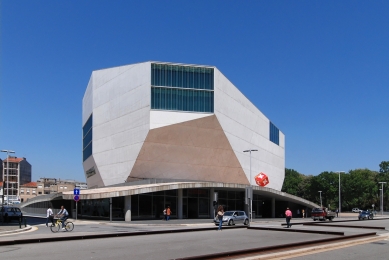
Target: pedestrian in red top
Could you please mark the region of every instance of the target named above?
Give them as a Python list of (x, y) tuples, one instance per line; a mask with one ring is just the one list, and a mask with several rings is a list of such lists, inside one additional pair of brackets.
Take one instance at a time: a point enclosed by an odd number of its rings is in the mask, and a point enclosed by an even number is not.
[(292, 217), (292, 213), (289, 209), (288, 207), (285, 212), (286, 220), (287, 228), (289, 228), (293, 225), (290, 224), (290, 221)]
[(167, 216), (166, 217), (166, 221), (169, 221), (171, 213), (172, 213), (169, 205), (167, 208), (166, 214)]

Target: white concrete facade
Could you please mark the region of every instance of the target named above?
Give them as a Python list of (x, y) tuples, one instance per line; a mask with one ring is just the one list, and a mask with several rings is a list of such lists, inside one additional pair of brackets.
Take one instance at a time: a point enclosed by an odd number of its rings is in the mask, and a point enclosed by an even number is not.
[[(136, 64), (94, 71), (88, 84), (83, 100), (83, 107), (82, 126), (86, 123), (89, 117), (93, 114), (92, 134), (92, 155), (83, 162), (85, 173), (94, 168), (94, 175), (85, 174), (89, 187), (101, 187), (122, 183), (131, 176), (131, 172), (150, 130), (174, 125), (215, 115), (221, 126), (241, 167), (250, 183), (255, 186), (254, 176), (261, 172), (268, 175), (270, 183), (265, 187), (277, 190), (281, 190), (284, 178), (285, 160), (285, 136), (279, 131), (279, 146), (269, 140), (269, 121), (217, 68), (213, 67), (214, 71), (214, 113), (207, 113), (151, 110), (151, 64), (160, 62), (145, 62)], [(251, 165), (252, 172), (250, 180), (250, 159), (249, 154), (242, 151), (248, 149), (257, 149), (258, 153), (253, 151)], [(184, 172), (181, 179), (188, 179)]]

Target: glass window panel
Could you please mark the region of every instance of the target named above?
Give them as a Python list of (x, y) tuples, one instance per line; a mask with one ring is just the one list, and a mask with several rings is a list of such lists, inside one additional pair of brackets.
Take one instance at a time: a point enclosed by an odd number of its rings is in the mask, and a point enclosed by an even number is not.
[(199, 217), (205, 217), (209, 216), (209, 199), (204, 198), (200, 198), (199, 201)]
[(182, 87), (183, 83), (182, 84), (183, 80), (183, 67), (178, 67), (178, 78), (177, 87)]
[(172, 88), (168, 88), (167, 91), (167, 108), (168, 110), (172, 110), (172, 90), (173, 90)]
[(172, 66), (168, 65), (170, 66), (167, 66), (167, 85), (165, 86), (172, 86)]
[(209, 89), (208, 84), (209, 76), (209, 72), (208, 74), (207, 69), (204, 74), (204, 89)]
[(171, 109), (174, 110), (178, 110), (177, 107), (177, 89), (173, 88), (175, 89), (172, 89), (171, 102)]
[(85, 148), (92, 140), (92, 131), (90, 130), (84, 138), (83, 141), (83, 148)]
[(199, 76), (200, 76), (199, 83), (199, 87), (200, 89), (204, 89), (205, 81), (205, 69), (203, 68), (201, 68), (201, 72)]
[(206, 111), (208, 112), (212, 112), (213, 114), (214, 110), (214, 92), (210, 92), (210, 99), (211, 107), (210, 111)]
[(235, 191), (228, 191), (228, 198), (229, 200), (237, 198), (235, 196)]
[(221, 190), (219, 190), (218, 193), (218, 199), (227, 199), (227, 191)]
[(89, 131), (92, 127), (92, 115), (91, 115), (85, 124), (83, 128), (83, 136), (85, 136)]
[(189, 67), (189, 82), (188, 87), (193, 89), (194, 87), (194, 69), (193, 67)]
[(183, 90), (181, 89), (177, 89), (177, 110), (181, 110), (182, 112), (183, 108), (183, 92), (182, 94)]
[(189, 92), (188, 99), (188, 111), (194, 111), (193, 104), (193, 92), (195, 91), (189, 90), (187, 91)]
[(177, 190), (166, 190), (165, 193), (166, 196), (178, 196)]
[(152, 206), (151, 208), (152, 202), (152, 196), (148, 195), (139, 195), (139, 206), (138, 204), (139, 210), (139, 216), (143, 218), (150, 218), (152, 215)]
[(163, 64), (161, 67), (161, 72), (160, 70), (161, 75), (160, 79), (161, 78), (160, 86), (165, 86), (165, 67)]
[(215, 70), (211, 69), (211, 75), (210, 79), (211, 83), (210, 81), (211, 85), (210, 87), (212, 87), (209, 89), (214, 90), (214, 71)]
[(186, 88), (187, 78), (187, 73), (184, 67), (183, 70), (183, 78), (182, 85), (180, 87)]
[(152, 87), (151, 90), (151, 109), (155, 109), (155, 88)]
[(176, 76), (177, 78), (177, 73), (176, 66), (172, 66), (172, 82), (171, 86), (173, 87), (177, 87), (177, 80)]
[(199, 68), (195, 67), (197, 68), (194, 68), (194, 81), (193, 85), (194, 83), (194, 88), (199, 89)]
[(200, 91), (193, 91), (193, 111), (200, 111), (199, 109), (199, 105), (198, 94)]
[(84, 161), (92, 155), (92, 141), (83, 151), (83, 161)]

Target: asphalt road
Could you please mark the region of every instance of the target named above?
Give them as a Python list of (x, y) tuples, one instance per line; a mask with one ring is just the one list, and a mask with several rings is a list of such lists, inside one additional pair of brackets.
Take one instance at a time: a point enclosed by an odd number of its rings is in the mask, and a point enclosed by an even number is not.
[[(30, 219), (28, 224), (36, 226), (32, 232), (4, 236), (0, 236), (0, 240), (11, 240), (46, 237), (50, 238), (94, 234), (132, 232), (174, 229), (184, 229), (200, 227), (213, 227), (215, 230), (178, 233), (158, 234), (115, 238), (107, 238), (28, 244), (23, 244), (12, 246), (0, 246), (0, 253), (1, 259), (37, 259), (41, 260), (50, 259), (108, 259), (172, 259), (181, 257), (194, 256), (222, 252), (282, 244), (295, 243), (301, 241), (319, 240), (325, 238), (336, 237), (336, 235), (315, 234), (299, 232), (283, 232), (288, 229), (277, 231), (241, 229), (225, 229), (221, 231), (216, 231), (216, 227), (206, 219), (202, 222), (182, 225), (180, 221), (162, 222), (164, 221), (129, 223), (119, 222), (113, 223), (76, 221), (74, 231), (53, 233), (44, 224), (46, 219)], [(320, 259), (324, 257), (334, 259), (388, 259), (387, 255), (389, 254), (388, 240), (384, 240), (362, 245), (322, 252), (312, 255), (303, 254), (295, 259)], [(389, 229), (389, 220), (373, 220), (367, 221), (340, 222), (336, 224), (348, 225), (348, 228), (331, 227), (332, 223), (328, 222), (315, 226), (293, 225), (292, 230), (316, 230), (341, 231), (348, 235), (373, 231), (379, 234), (387, 234)], [(253, 223), (253, 226), (281, 228), (281, 220), (271, 220)], [(359, 229), (358, 225), (371, 226), (383, 226), (386, 230)], [(371, 255), (370, 249), (375, 249)], [(306, 219), (302, 221), (312, 222)]]
[[(274, 241), (295, 242), (304, 241), (308, 239), (320, 239), (323, 235), (300, 233), (290, 233), (241, 229), (234, 229), (228, 230), (226, 229), (222, 231), (200, 231), (196, 232), (152, 235), (131, 237), (83, 240), (46, 243), (31, 244), (12, 246), (4, 246), (0, 247), (0, 254), (2, 259), (19, 259), (44, 260), (52, 259), (54, 251), (56, 259), (120, 259), (169, 259), (236, 250), (272, 245)], [(332, 235), (324, 235), (326, 238), (336, 237)]]
[(284, 258), (282, 259), (299, 260), (329, 260), (327, 259), (337, 260), (385, 260), (389, 259), (389, 240), (381, 240), (383, 241), (378, 241), (361, 245), (353, 246), (335, 250), (327, 251), (314, 254), (301, 256), (290, 258)]

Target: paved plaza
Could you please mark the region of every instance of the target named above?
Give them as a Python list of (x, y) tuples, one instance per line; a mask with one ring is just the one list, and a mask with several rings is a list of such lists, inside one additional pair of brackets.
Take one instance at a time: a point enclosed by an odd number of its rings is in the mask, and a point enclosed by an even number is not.
[[(355, 221), (355, 216), (349, 215), (332, 222), (314, 222), (310, 219), (293, 219), (293, 227), (288, 229), (283, 226), (284, 219), (257, 219), (250, 226), (254, 229), (226, 227), (220, 233), (210, 219), (193, 219), (164, 221), (160, 220), (123, 222), (73, 220), (76, 228), (71, 232), (63, 232), (53, 233), (44, 225), (45, 218), (28, 218), (28, 225), (19, 230), (19, 223), (14, 222), (10, 225), (0, 225), (0, 254), (14, 259), (47, 259), (52, 258), (51, 254), (40, 254), (47, 248), (59, 244), (57, 256), (65, 255), (63, 259), (76, 258), (104, 259), (108, 257), (115, 259), (126, 257), (133, 259), (175, 259), (263, 247), (267, 247), (318, 240), (371, 233), (376, 232), (377, 236), (370, 236), (358, 239), (360, 244), (362, 240), (369, 243), (387, 239), (389, 234), (389, 218), (378, 217), (374, 220), (364, 221)], [(351, 241), (324, 245), (326, 250)], [(262, 259), (254, 256), (234, 259)], [(301, 249), (293, 254), (300, 254), (305, 251)], [(37, 253), (35, 257), (31, 254), (31, 250)], [(316, 223), (316, 225), (304, 225), (302, 224)], [(54, 242), (62, 239), (61, 243)], [(254, 228), (267, 228), (259, 230)], [(335, 233), (340, 232), (345, 235)]]

